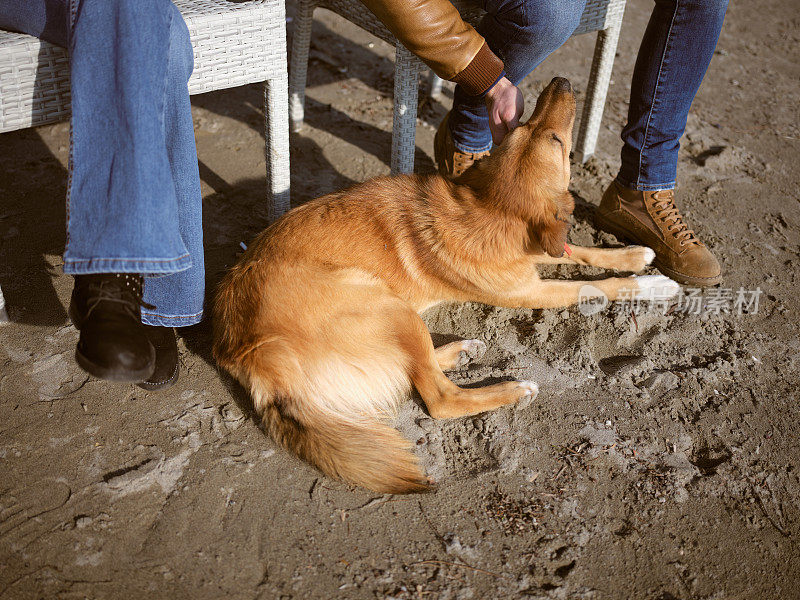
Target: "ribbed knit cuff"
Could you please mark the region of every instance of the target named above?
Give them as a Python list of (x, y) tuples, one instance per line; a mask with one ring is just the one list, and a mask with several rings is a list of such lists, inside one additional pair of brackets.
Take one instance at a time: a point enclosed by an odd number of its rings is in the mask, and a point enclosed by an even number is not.
[(482, 94), (490, 88), (497, 82), (504, 70), (504, 64), (489, 48), (485, 41), (484, 43), (469, 65), (452, 79), (455, 83), (459, 84), (468, 95), (477, 96)]
[(506, 72), (507, 71), (503, 70), (494, 82), (485, 90), (480, 95), (480, 97), (485, 97), (491, 90), (502, 78), (506, 77)]

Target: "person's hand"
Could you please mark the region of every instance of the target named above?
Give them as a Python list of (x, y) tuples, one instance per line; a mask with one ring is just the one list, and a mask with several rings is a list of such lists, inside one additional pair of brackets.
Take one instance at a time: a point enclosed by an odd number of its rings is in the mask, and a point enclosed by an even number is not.
[(524, 101), (521, 91), (504, 76), (487, 92), (485, 99), (489, 114), (489, 124), (494, 144), (499, 145), (507, 134), (519, 125), (519, 121), (524, 109)]

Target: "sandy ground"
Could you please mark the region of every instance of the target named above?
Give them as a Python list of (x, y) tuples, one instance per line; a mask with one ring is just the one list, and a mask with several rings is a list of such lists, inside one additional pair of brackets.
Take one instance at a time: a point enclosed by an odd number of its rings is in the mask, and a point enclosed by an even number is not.
[[(14, 322), (0, 331), (0, 599), (57, 598), (333, 598), (472, 599), (495, 598), (800, 598), (800, 493), (798, 408), (800, 217), (799, 11), (792, 0), (731, 5), (721, 41), (691, 116), (681, 155), (679, 200), (692, 224), (720, 257), (727, 288), (764, 291), (750, 314), (644, 310), (635, 318), (611, 307), (588, 317), (576, 310), (516, 311), (478, 305), (444, 306), (425, 315), (437, 343), (460, 337), (481, 338), (490, 348), (483, 358), (452, 376), (466, 385), (512, 378), (535, 379), (543, 389), (535, 403), (466, 419), (436, 423), (412, 399), (404, 405), (397, 422), (440, 487), (431, 495), (385, 498), (326, 479), (277, 447), (251, 422), (246, 394), (212, 365), (207, 323), (181, 332), (182, 380), (171, 390), (158, 394), (88, 379), (71, 360), (77, 334), (65, 316), (72, 279), (61, 274), (68, 129), (64, 124), (0, 135), (0, 278)], [(329, 14), (321, 13), (315, 27), (305, 130), (292, 138), (293, 199), (296, 203), (388, 171), (391, 119), (392, 49)], [(234, 262), (239, 245), (265, 226), (261, 88), (252, 86), (193, 98), (205, 209), (209, 286)], [(572, 188), (579, 202), (571, 242), (617, 244), (591, 227), (591, 213), (616, 169), (632, 64), (651, 5), (633, 0), (627, 11), (597, 154), (586, 166), (575, 166)], [(523, 84), (529, 104), (554, 74), (569, 77), (583, 99), (594, 36), (574, 37)], [(417, 169), (431, 170), (433, 129), (447, 108), (427, 100), (420, 114)]]

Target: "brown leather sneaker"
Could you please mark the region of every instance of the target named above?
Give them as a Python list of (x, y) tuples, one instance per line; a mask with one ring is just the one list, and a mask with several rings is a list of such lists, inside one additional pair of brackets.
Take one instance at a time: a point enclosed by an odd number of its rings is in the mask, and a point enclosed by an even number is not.
[(471, 166), (475, 162), (481, 158), (489, 155), (489, 151), (476, 153), (467, 153), (459, 151), (455, 148), (449, 128), (449, 119), (450, 113), (448, 112), (437, 130), (434, 141), (434, 155), (440, 174), (451, 179), (459, 176)]
[(598, 229), (611, 233), (620, 238), (650, 247), (657, 253), (653, 263), (661, 272), (679, 283), (701, 287), (715, 285), (722, 281), (720, 265), (708, 248), (700, 241), (684, 221), (674, 203), (674, 190), (638, 191), (627, 188), (614, 181), (603, 195), (600, 206), (595, 214), (595, 224)]

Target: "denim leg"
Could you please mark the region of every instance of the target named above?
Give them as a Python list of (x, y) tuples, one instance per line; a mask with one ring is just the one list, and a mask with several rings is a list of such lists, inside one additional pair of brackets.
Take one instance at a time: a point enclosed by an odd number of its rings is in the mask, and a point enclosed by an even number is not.
[(143, 311), (142, 320), (151, 325), (183, 326), (198, 322), (203, 315), (204, 281), (200, 183), (187, 83), (193, 67), (193, 54), (186, 26), (176, 6), (166, 0), (0, 0), (0, 26), (35, 35), (57, 44), (68, 44), (71, 61), (72, 110), (70, 172), (67, 205), (67, 244), (64, 257), (64, 273), (132, 272), (146, 274), (145, 301), (158, 307), (152, 311)]
[[(493, 52), (504, 61), (507, 78), (516, 86), (551, 53), (559, 47), (572, 35), (580, 21), (587, 0), (484, 0), (484, 8), (487, 14), (476, 29), (482, 35)], [(488, 114), (483, 97), (469, 96), (457, 85), (449, 124), (455, 147), (463, 152), (478, 152), (490, 150), (492, 145)]]
[(628, 119), (621, 136), (624, 144), (621, 154), (621, 167), (617, 179), (624, 186), (640, 190), (673, 189), (676, 181), (679, 141), (684, 132), (690, 107), (709, 65), (720, 34), (727, 6), (728, 0), (656, 0), (638, 55), (632, 80)]
[(67, 0), (0, 0), (0, 29), (20, 32), (28, 34), (65, 48), (67, 47), (68, 41), (69, 21)]
[(145, 277), (144, 301), (155, 306), (154, 310), (142, 309), (142, 321), (148, 325), (185, 326), (197, 323), (202, 319), (205, 290), (205, 277), (202, 220), (202, 199), (194, 129), (187, 83), (193, 68), (193, 53), (188, 29), (177, 8), (169, 2), (171, 15), (169, 60), (167, 67), (167, 80), (164, 99), (164, 132), (166, 148), (177, 205), (177, 214), (179, 234), (191, 258), (191, 265), (188, 269), (165, 276)]

